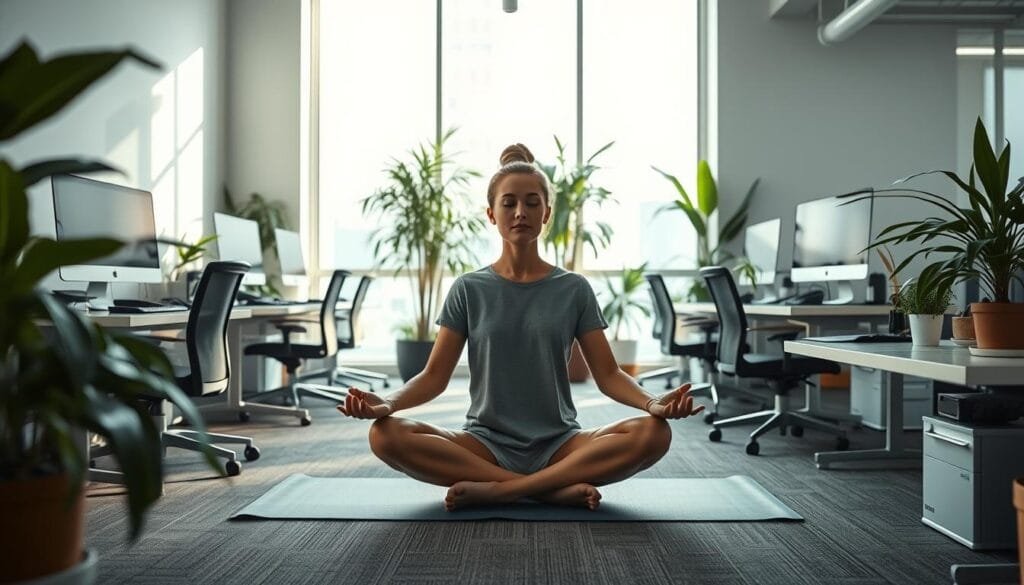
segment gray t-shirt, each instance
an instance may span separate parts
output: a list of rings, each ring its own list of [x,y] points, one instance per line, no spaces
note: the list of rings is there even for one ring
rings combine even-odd
[[[528,449],[580,427],[571,397],[567,366],[573,339],[591,330],[607,327],[592,288],[583,276],[557,267],[542,279],[527,283],[517,283],[500,276],[489,266],[461,276],[453,283],[436,323],[463,334],[468,340],[471,403],[464,429],[498,444],[517,449]]]

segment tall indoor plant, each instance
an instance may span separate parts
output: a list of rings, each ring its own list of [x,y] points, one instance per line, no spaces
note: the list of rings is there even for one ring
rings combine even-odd
[[[268,279],[265,285],[256,286],[262,296],[268,296],[280,297],[281,293],[277,285],[280,281],[280,259],[277,255],[276,238],[275,228],[288,229],[285,203],[281,201],[271,200],[256,192],[252,193],[246,201],[239,206],[226,186],[223,189],[223,196],[225,208],[228,213],[234,216],[255,221],[258,225],[259,236],[264,258],[272,259],[265,268]]]
[[[759,183],[759,179],[754,180],[734,214],[727,220],[719,231],[716,244],[712,245],[710,225],[711,218],[718,208],[718,190],[708,162],[700,159],[697,170],[697,202],[693,201],[677,177],[653,166],[654,170],[670,181],[677,191],[678,199],[661,211],[677,209],[685,213],[697,236],[697,268],[716,265],[722,265],[739,259],[726,250],[725,246],[733,241],[743,229],[747,221],[749,205]],[[698,278],[693,283],[688,293],[689,301],[710,301],[710,296],[702,280]],[[737,268],[751,276],[753,268],[740,258]]]
[[[997,156],[981,119],[976,122],[973,140],[973,163],[966,181],[952,171],[936,170],[919,173],[898,181],[895,188],[858,190],[841,196],[853,202],[868,198],[903,198],[921,201],[929,205],[932,215],[893,224],[882,230],[870,247],[908,242],[914,244],[913,251],[895,268],[897,273],[919,256],[939,256],[945,258],[928,265],[936,267],[938,284],[947,285],[970,279],[977,279],[984,294],[991,302],[972,303],[971,308],[979,348],[1024,350],[1024,304],[1010,302],[1010,286],[1013,281],[1021,282],[1021,272],[1024,268],[1024,178],[1013,184],[1010,180],[1010,143],[1006,143]],[[962,204],[936,193],[903,186],[906,182],[918,177],[940,173],[966,194],[967,204]]]
[[[635,296],[647,284],[644,275],[647,264],[645,263],[635,268],[623,268],[618,279],[606,279],[603,295],[606,299],[602,307],[602,313],[609,325],[611,336],[610,342],[614,356],[622,369],[632,376],[636,374],[637,339],[629,336],[637,324],[637,315],[650,316],[650,311],[645,303]]]
[[[120,464],[127,493],[131,539],[141,533],[145,511],[162,493],[162,451],[158,429],[139,400],[141,396],[164,398],[175,403],[190,422],[202,430],[202,420],[186,396],[174,385],[172,367],[159,349],[135,338],[106,331],[61,303],[39,286],[44,277],[61,266],[82,263],[109,255],[124,244],[111,238],[64,241],[30,235],[28,188],[55,174],[113,170],[98,161],[71,159],[42,160],[18,168],[12,162],[0,158],[0,283],[0,403],[0,581],[24,580],[65,570],[82,562],[83,478],[86,470],[84,430],[103,436]],[[72,100],[126,58],[156,69],[159,65],[131,50],[105,51],[61,55],[41,62],[32,46],[24,42],[0,60],[0,143],[10,141],[61,111]],[[217,468],[211,452],[207,453],[208,462]]]
[[[582,269],[582,256],[585,245],[589,245],[595,254],[608,245],[613,232],[611,226],[603,222],[586,222],[583,211],[589,205],[599,207],[608,201],[614,201],[609,190],[593,183],[592,176],[600,168],[593,161],[613,145],[614,141],[606,144],[598,149],[583,162],[578,164],[569,163],[565,156],[565,147],[558,138],[554,136],[558,154],[554,165],[537,164],[549,179],[552,213],[543,239],[545,247],[553,251],[556,263],[570,271]]]
[[[381,226],[371,234],[373,253],[377,264],[393,267],[396,275],[408,271],[413,275],[414,296],[412,338],[398,341],[397,346],[400,374],[405,381],[421,371],[431,350],[436,332],[432,322],[440,305],[443,280],[446,270],[457,274],[469,270],[477,260],[474,250],[485,225],[481,216],[471,214],[472,205],[465,190],[469,180],[480,176],[478,172],[456,165],[452,154],[446,151],[446,144],[455,131],[453,127],[432,143],[422,144],[409,151],[407,160],[394,158],[384,170],[387,180],[384,185],[362,201],[362,213],[381,219]]]

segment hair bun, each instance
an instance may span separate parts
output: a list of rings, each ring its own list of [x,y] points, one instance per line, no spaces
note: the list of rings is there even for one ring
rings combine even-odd
[[[531,151],[524,145],[520,143],[515,143],[505,148],[500,155],[500,164],[503,166],[516,162],[532,163],[535,159]]]

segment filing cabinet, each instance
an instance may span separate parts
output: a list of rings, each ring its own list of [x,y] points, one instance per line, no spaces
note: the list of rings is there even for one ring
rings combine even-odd
[[[886,404],[888,393],[887,382],[888,378],[883,371],[851,365],[850,398],[851,413],[858,414],[862,417],[861,423],[867,427],[878,430],[885,430],[887,426]],[[908,430],[920,430],[922,417],[933,414],[933,399],[932,381],[905,375],[903,385],[903,429]]]
[[[1024,425],[972,426],[926,415],[923,419],[923,484],[922,491],[923,509],[922,522],[972,549],[1007,549],[1016,547],[1016,513],[1012,501],[1012,482],[1015,477],[1024,475]]]

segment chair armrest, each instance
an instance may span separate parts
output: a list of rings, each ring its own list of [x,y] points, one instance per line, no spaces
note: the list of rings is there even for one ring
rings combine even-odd
[[[156,335],[136,335],[136,337],[158,341],[180,343],[186,342],[186,338],[181,338],[168,336]]]
[[[795,331],[787,331],[767,336],[767,340],[771,341],[788,340],[795,340],[800,336],[800,331],[793,330]]]

